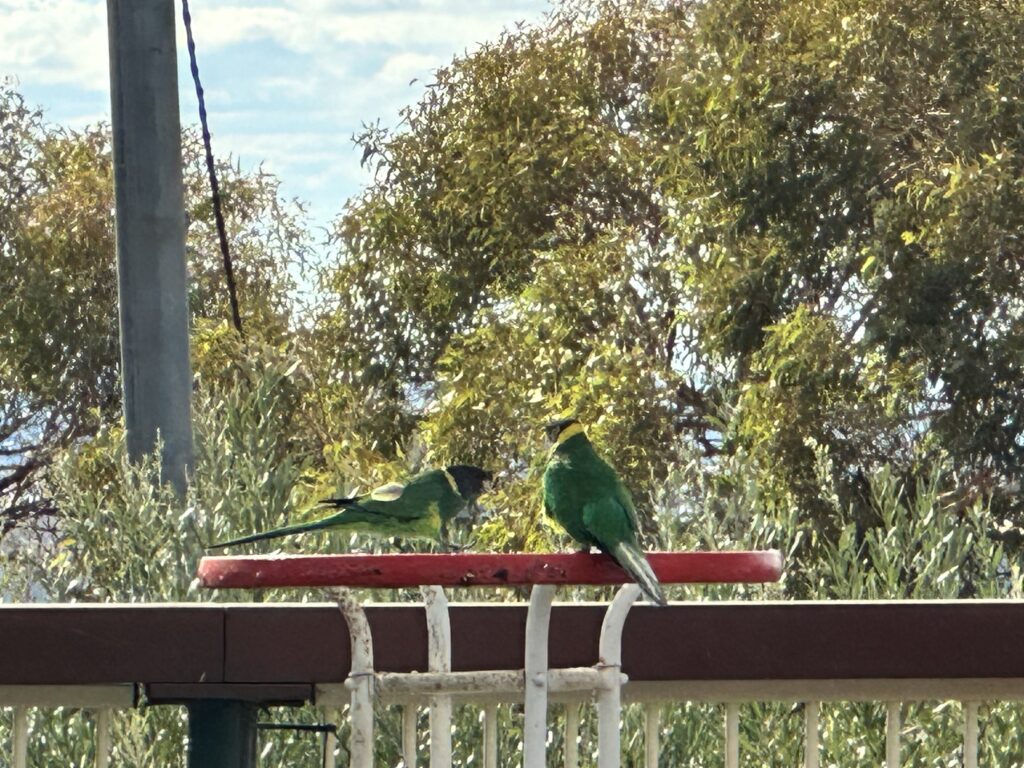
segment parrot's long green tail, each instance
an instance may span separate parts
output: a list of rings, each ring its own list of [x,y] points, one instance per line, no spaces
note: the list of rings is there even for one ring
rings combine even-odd
[[[641,550],[635,545],[630,542],[621,542],[610,548],[609,553],[616,561],[637,583],[648,600],[660,606],[666,606],[667,602],[657,578]]]
[[[339,525],[337,516],[320,520],[293,525],[258,533],[227,541],[208,545],[207,549],[215,549],[228,547],[312,531]]]

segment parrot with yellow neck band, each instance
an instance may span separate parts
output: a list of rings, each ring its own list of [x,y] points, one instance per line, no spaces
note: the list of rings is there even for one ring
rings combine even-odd
[[[543,478],[543,497],[545,512],[552,517],[576,540],[588,549],[595,546],[609,555],[634,579],[650,602],[663,606],[666,601],[660,585],[637,542],[638,522],[631,496],[613,468],[598,455],[578,419],[564,419],[544,425],[547,436],[552,444]]]
[[[361,496],[324,499],[319,504],[342,510],[321,519],[257,533],[211,545],[208,549],[217,549],[317,530],[336,528],[383,537],[399,537],[405,539],[434,539],[442,542],[448,522],[469,505],[474,505],[478,497],[487,490],[493,475],[489,471],[470,465],[453,465],[443,469],[435,469],[418,475],[405,484],[390,483]]]

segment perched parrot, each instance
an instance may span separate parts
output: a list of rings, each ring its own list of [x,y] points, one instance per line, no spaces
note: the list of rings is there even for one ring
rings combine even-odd
[[[345,528],[351,531],[387,537],[442,539],[447,523],[482,494],[493,475],[489,472],[471,465],[453,465],[443,469],[430,470],[415,477],[406,484],[394,483],[385,485],[363,496],[323,499],[320,504],[342,510],[321,519],[262,532],[211,545],[210,549],[227,547],[311,531],[332,528]]]
[[[578,419],[566,419],[547,424],[544,428],[548,437],[553,443],[543,477],[543,496],[545,512],[559,522],[574,539],[588,548],[595,546],[611,556],[638,584],[649,600],[659,605],[665,605],[666,601],[659,583],[637,542],[638,523],[635,509],[630,495],[613,468],[597,454]]]

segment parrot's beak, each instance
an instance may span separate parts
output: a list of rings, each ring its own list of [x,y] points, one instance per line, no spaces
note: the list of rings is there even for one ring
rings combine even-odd
[[[557,438],[557,432],[555,432],[555,436],[552,436],[552,431],[556,429],[556,425],[553,423],[549,423],[542,426],[541,429],[544,435],[544,443],[546,448],[554,444]]]

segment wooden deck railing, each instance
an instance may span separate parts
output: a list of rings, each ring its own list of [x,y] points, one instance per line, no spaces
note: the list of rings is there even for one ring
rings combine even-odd
[[[658,734],[658,703],[684,700],[726,702],[727,765],[738,765],[738,703],[746,701],[805,701],[807,766],[817,766],[817,702],[870,700],[889,703],[889,766],[899,765],[898,702],[935,699],[964,701],[964,766],[977,765],[977,701],[1024,700],[1024,603],[1015,601],[959,601],[955,602],[703,603],[676,604],[660,609],[639,604],[629,614],[622,640],[622,669],[630,678],[623,691],[624,700],[649,702],[649,739]],[[350,666],[349,633],[335,604],[210,604],[206,605],[0,606],[0,707],[16,707],[16,729],[23,728],[25,707],[71,706],[103,710],[133,706],[138,688],[153,703],[186,703],[209,698],[226,698],[270,704],[341,703]],[[521,669],[524,661],[525,604],[454,604],[450,604],[453,672]],[[427,671],[427,626],[421,605],[370,605],[365,609],[374,638],[374,667],[381,673]],[[593,665],[605,605],[554,605],[550,623],[550,666],[569,668]],[[506,689],[453,695],[485,705],[521,697],[514,680]],[[22,732],[14,740],[16,767],[29,734]],[[552,691],[554,701],[572,699]]]

